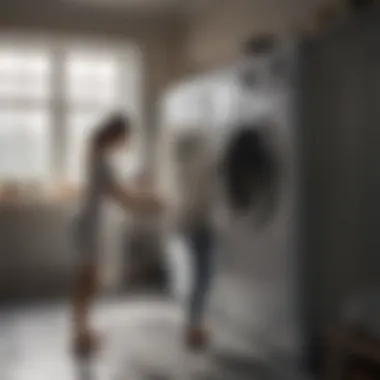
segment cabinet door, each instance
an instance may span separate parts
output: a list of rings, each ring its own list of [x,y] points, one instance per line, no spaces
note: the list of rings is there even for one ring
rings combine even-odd
[[[378,247],[378,217],[380,210],[380,176],[378,168],[380,164],[380,156],[378,146],[380,139],[379,123],[380,63],[379,57],[380,45],[380,20],[363,20],[345,26],[320,40],[315,47],[312,58],[309,62],[313,67],[311,78],[303,89],[303,93],[307,98],[308,115],[302,124],[300,133],[306,136],[304,152],[308,167],[304,179],[307,183],[307,203],[304,223],[308,225],[306,254],[309,277],[306,284],[311,293],[307,296],[314,301],[310,307],[316,312],[310,317],[322,334],[324,326],[338,319],[342,302],[355,291],[366,284],[372,268],[378,267],[379,259],[371,252],[376,252]]]

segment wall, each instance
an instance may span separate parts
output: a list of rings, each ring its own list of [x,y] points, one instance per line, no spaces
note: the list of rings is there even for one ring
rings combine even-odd
[[[9,205],[0,206],[0,249],[1,253],[0,264],[1,271],[0,278],[0,300],[34,296],[43,294],[46,296],[55,292],[67,292],[70,276],[73,272],[73,254],[68,247],[67,230],[68,213],[63,211],[67,205],[51,205],[47,206],[32,204]]]
[[[53,297],[66,295],[70,293],[80,258],[80,252],[77,251],[74,238],[75,229],[74,218],[77,211],[78,205],[72,202],[57,202],[45,200],[37,202],[23,202],[4,204],[0,204],[0,300],[15,300],[45,297]],[[125,225],[130,221],[125,219],[125,215],[122,211],[115,208],[107,208],[100,240],[102,251],[109,253],[101,258],[101,262],[99,274],[105,289],[116,289],[121,283],[120,271],[122,266],[118,265],[118,255],[122,252],[120,244],[128,229]]]
[[[316,10],[321,6],[328,5],[340,5],[346,0],[233,0],[220,0],[205,13],[196,18],[190,23],[186,54],[188,61],[188,69],[192,71],[205,70],[228,62],[239,54],[242,44],[253,35],[268,32],[272,32],[278,35],[284,35],[295,32],[301,29],[311,28]]]

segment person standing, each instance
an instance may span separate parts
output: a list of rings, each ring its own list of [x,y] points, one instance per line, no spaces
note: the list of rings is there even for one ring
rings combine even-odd
[[[112,168],[112,157],[127,148],[132,136],[132,128],[128,118],[120,114],[115,114],[108,117],[97,129],[90,140],[88,148],[86,180],[80,211],[75,220],[75,241],[78,254],[78,273],[72,300],[73,312],[74,349],[77,354],[89,354],[96,346],[96,339],[89,326],[89,318],[90,306],[97,289],[99,261],[101,255],[100,244],[102,239],[101,234],[101,222],[104,215],[102,211],[104,201],[108,199],[114,200],[127,210],[157,212],[162,208],[162,201],[153,193],[124,187],[119,183]]]
[[[184,340],[186,345],[191,349],[201,349],[207,345],[209,338],[205,323],[205,318],[213,272],[214,240],[213,210],[214,206],[216,169],[209,145],[208,137],[199,130],[195,130],[185,134],[176,149],[176,178],[178,195],[176,221],[178,231],[184,238],[191,256],[193,278],[191,282],[192,286],[189,293],[186,305],[186,316]]]

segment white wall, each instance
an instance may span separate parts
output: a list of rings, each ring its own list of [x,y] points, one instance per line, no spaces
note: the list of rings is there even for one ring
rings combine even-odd
[[[204,14],[196,18],[190,23],[186,55],[189,70],[206,70],[213,67],[222,65],[235,57],[240,53],[241,45],[249,38],[257,34],[271,32],[277,35],[284,35],[301,30],[311,29],[315,15],[320,6],[344,4],[344,0],[220,0]]]

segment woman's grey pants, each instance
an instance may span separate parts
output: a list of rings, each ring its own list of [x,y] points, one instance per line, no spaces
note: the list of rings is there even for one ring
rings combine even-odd
[[[213,251],[214,245],[213,232],[210,226],[203,225],[196,228],[188,234],[188,238],[190,251],[193,257],[193,279],[191,292],[190,292],[188,305],[189,309],[189,323],[193,325],[201,324],[205,313],[208,300],[208,295],[210,288],[213,269]]]

